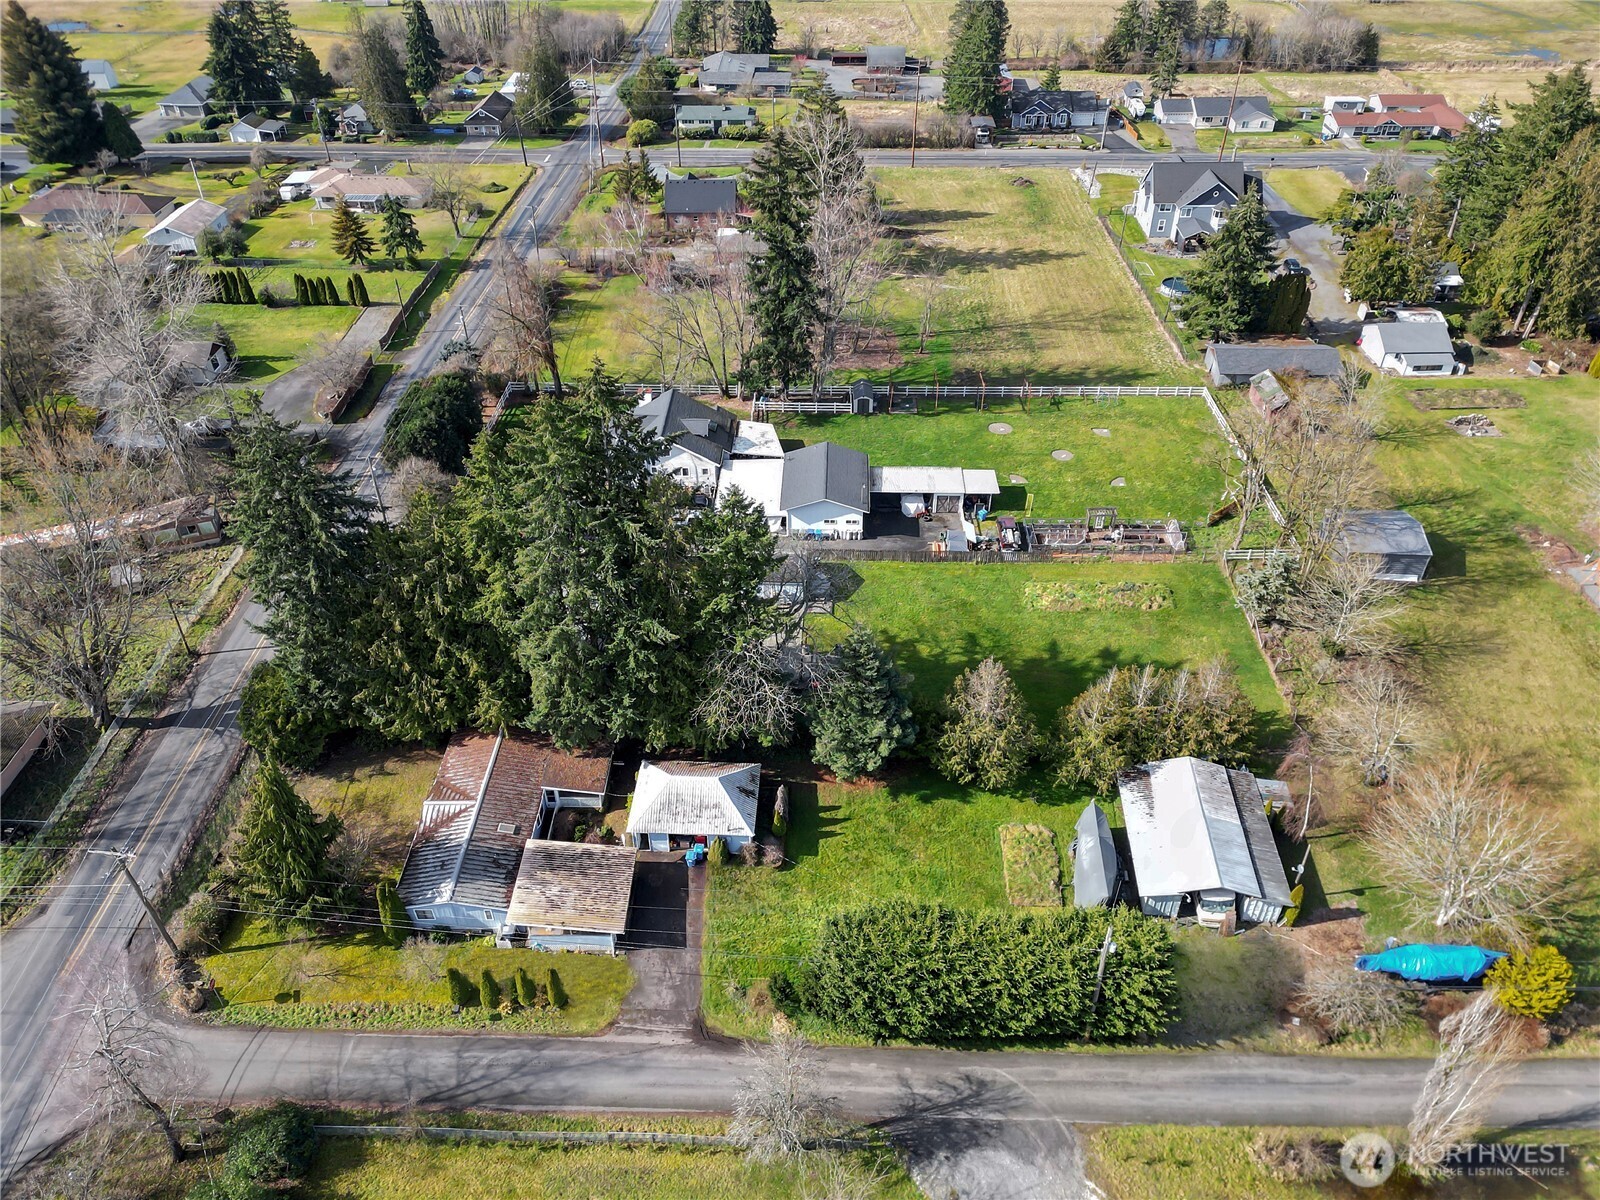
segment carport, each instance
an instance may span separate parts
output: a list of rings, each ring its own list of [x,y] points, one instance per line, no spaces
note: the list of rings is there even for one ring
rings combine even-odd
[[[870,489],[874,510],[889,510],[897,505],[904,516],[915,517],[923,512],[961,514],[969,503],[992,510],[999,491],[998,478],[993,470],[973,470],[951,467],[892,467],[870,468]]]

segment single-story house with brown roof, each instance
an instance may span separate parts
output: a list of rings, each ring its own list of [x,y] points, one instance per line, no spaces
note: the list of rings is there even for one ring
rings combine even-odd
[[[177,208],[175,197],[128,191],[101,191],[87,187],[62,184],[48,189],[34,196],[17,211],[23,225],[56,229],[75,227],[85,208],[117,213],[127,225],[142,227],[152,226]]]
[[[509,918],[526,848],[547,838],[556,811],[564,807],[602,808],[611,762],[609,747],[588,751],[562,751],[545,737],[519,731],[494,734],[459,732],[449,743],[428,796],[401,874],[398,894],[417,928],[488,932],[510,945],[525,942],[531,930]]]
[[[629,846],[532,839],[526,841],[510,902],[508,920],[516,934],[516,943],[533,949],[606,951],[615,954],[616,942],[626,929],[635,865],[635,850]]]
[[[424,207],[432,197],[432,182],[424,176],[394,176],[343,172],[319,185],[310,193],[314,206],[321,209],[334,209],[342,197],[347,206],[358,211],[376,212],[391,195],[408,208]]]

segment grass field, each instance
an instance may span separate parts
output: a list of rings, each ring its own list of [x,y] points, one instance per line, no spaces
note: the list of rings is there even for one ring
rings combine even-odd
[[[958,407],[941,400],[935,412],[930,403],[914,415],[814,417],[793,417],[780,427],[781,435],[811,442],[830,440],[864,450],[877,465],[949,465],[995,469],[1002,488],[998,508],[1021,513],[1032,495],[1032,513],[1042,517],[1081,517],[1088,506],[1115,505],[1129,517],[1202,521],[1216,502],[1221,479],[1212,463],[1222,441],[1201,398],[1125,396],[1109,401],[1087,399],[1029,400],[1027,412],[1018,398],[977,411],[965,400]],[[996,422],[1012,425],[1014,433],[999,435],[987,431]],[[1059,463],[1051,456],[1059,448],[1074,456]],[[1124,486],[1110,486],[1116,477],[1126,480]],[[1010,482],[1011,475],[1019,475],[1026,483]]]
[[[577,1197],[640,1200],[797,1200],[817,1194],[805,1185],[801,1172],[790,1165],[751,1165],[735,1150],[672,1146],[558,1146],[441,1142],[417,1140],[329,1139],[322,1143],[310,1174],[295,1194],[307,1200],[384,1200],[403,1195],[409,1200],[494,1200],[513,1195],[531,1200],[564,1200]],[[921,1195],[889,1152],[860,1152],[873,1168],[887,1176],[883,1184],[866,1194],[876,1200],[914,1200]]]
[[[1191,359],[1198,359],[1202,351],[1198,340],[1171,318],[1172,301],[1158,292],[1161,282],[1169,276],[1182,277],[1196,260],[1148,252],[1144,232],[1135,218],[1122,212],[1122,208],[1132,202],[1138,185],[1138,179],[1128,175],[1102,174],[1097,176],[1101,196],[1092,201],[1095,211],[1105,217],[1112,233],[1118,240],[1116,252],[1125,257],[1138,284],[1145,292],[1152,306]],[[1200,377],[1186,382],[1205,382]]]
[[[202,304],[196,308],[195,319],[199,329],[206,330],[214,323],[221,324],[234,340],[238,355],[236,374],[241,383],[258,387],[301,364],[325,338],[338,338],[358,319],[361,309],[350,305],[271,308],[247,305]]]
[[[314,769],[294,777],[295,790],[320,812],[336,815],[346,827],[370,829],[374,838],[374,872],[397,875],[442,757],[438,751],[423,747],[393,747],[375,750],[353,745],[334,752]]]
[[[1266,172],[1267,184],[1298,212],[1315,220],[1321,220],[1337,199],[1350,185],[1344,177],[1331,169],[1321,167],[1308,169],[1277,169]]]
[[[823,643],[857,620],[875,630],[912,678],[914,701],[922,710],[935,705],[958,673],[992,653],[1005,662],[1041,723],[1112,665],[1127,663],[1193,664],[1222,654],[1237,665],[1245,692],[1268,714],[1266,738],[1276,741],[1281,704],[1243,619],[1231,605],[1221,575],[1207,565],[985,566],[865,563],[855,566],[862,583],[837,614],[816,626]],[[826,915],[870,899],[905,897],[972,907],[1003,907],[1009,905],[998,828],[1011,822],[1048,828],[1064,848],[1089,793],[1056,785],[1043,770],[1027,777],[1008,795],[954,785],[919,765],[899,768],[878,782],[852,784],[798,779],[789,785],[793,814],[785,851],[794,864],[780,871],[729,866],[713,875],[707,910],[704,1001],[710,1018],[733,1033],[758,1034],[766,1015],[762,980],[809,947]],[[1114,578],[1162,584],[1172,590],[1172,607],[1151,613],[1128,609],[1064,614],[1029,608],[1023,591],[1030,582]],[[812,1028],[817,1036],[836,1038],[835,1030]],[[1070,867],[1063,862],[1063,888],[1070,886]]]
[[[1006,891],[1011,906],[1058,908],[1062,905],[1060,850],[1054,832],[1046,827],[1033,824],[1005,824],[998,829]]]
[[[955,381],[976,383],[979,369],[989,380],[1043,383],[1124,383],[1190,382],[1159,334],[1097,222],[1083,191],[1065,171],[892,170],[875,173],[895,239],[893,269],[905,277],[934,273],[946,279],[936,307],[927,355],[916,354],[920,302],[906,277],[885,284],[887,302],[906,360],[893,377],[910,382]]]

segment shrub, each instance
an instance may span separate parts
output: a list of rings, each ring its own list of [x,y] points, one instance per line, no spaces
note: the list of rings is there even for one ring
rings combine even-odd
[[[286,767],[305,768],[316,762],[323,752],[327,738],[336,726],[322,711],[297,694],[291,678],[273,662],[267,662],[254,667],[242,693],[238,718],[241,734],[248,745]]]
[[[1466,332],[1481,343],[1492,340],[1500,336],[1504,329],[1504,319],[1500,313],[1492,308],[1483,308],[1474,312],[1466,319]]]
[[[809,719],[815,742],[814,759],[844,780],[854,779],[877,770],[896,749],[912,745],[919,729],[911,714],[906,682],[891,658],[869,630],[858,627],[834,649],[834,674],[817,698]]]
[[[728,853],[725,840],[719,837],[713,837],[708,840],[707,847],[708,864],[712,867],[719,867],[727,863]]]
[[[485,1009],[496,1009],[500,1006],[503,996],[502,988],[490,969],[486,967],[481,971],[480,1002]]]
[[[978,786],[991,791],[1002,790],[1014,783],[1026,770],[1039,739],[1031,714],[1005,667],[992,656],[958,676],[945,699],[945,721],[937,742],[936,765],[942,775],[956,782]]]
[[[548,1001],[551,1008],[558,1010],[564,1009],[568,1002],[568,997],[556,968],[551,968],[548,975],[547,988]]]
[[[1324,959],[1315,964],[1307,973],[1298,990],[1299,1003],[1307,1013],[1318,1020],[1336,1037],[1355,1032],[1378,1034],[1399,1028],[1410,1006],[1406,992],[1391,978],[1379,972],[1358,971],[1344,960]]]
[[[223,1177],[225,1181],[269,1185],[298,1181],[311,1166],[317,1145],[317,1137],[311,1113],[302,1106],[284,1101],[243,1119],[230,1128]]]
[[[1280,1183],[1315,1182],[1332,1178],[1337,1157],[1337,1148],[1306,1130],[1270,1128],[1259,1131],[1252,1140],[1249,1149],[1250,1158],[1271,1178]]]
[[[1234,579],[1236,602],[1239,608],[1258,621],[1271,621],[1276,619],[1293,595],[1297,574],[1296,564],[1291,556],[1285,554],[1268,558],[1258,565],[1238,573]]]
[[[470,1006],[474,999],[470,982],[459,969],[452,967],[447,969],[446,978],[450,1002],[456,1007],[462,1008]]]
[[[656,121],[648,119],[641,119],[632,122],[629,126],[627,132],[628,143],[632,146],[637,147],[650,145],[660,137],[660,127]]]
[[[215,896],[208,892],[200,892],[191,898],[181,913],[182,933],[179,944],[184,953],[193,956],[202,952],[217,949],[226,933],[232,914]]]
[[[1495,992],[1501,1005],[1519,1015],[1543,1020],[1561,1011],[1574,997],[1573,967],[1555,946],[1544,945],[1527,952],[1515,951],[1509,956],[1496,962],[1486,975],[1485,985]]]
[[[527,974],[525,968],[518,966],[513,975],[512,986],[520,1003],[526,1008],[534,1008],[537,1003],[537,988],[533,981]]]
[[[965,910],[901,900],[836,914],[826,921],[806,977],[793,981],[805,1008],[847,1030],[865,1037],[935,1043],[1078,1037],[1109,1041],[1159,1033],[1171,1017],[1175,995],[1172,936],[1166,924],[1128,909],[1075,909],[1044,915],[1020,916],[1003,912]],[[1115,964],[1108,969],[1098,1007],[1092,1007],[1098,952],[1109,926],[1118,948]]]
[[[477,188],[480,192],[492,194],[499,193],[506,191],[507,186],[497,181],[492,181]]]
[[[405,942],[411,931],[411,925],[405,906],[400,898],[394,881],[386,879],[379,883],[376,892],[376,898],[381,920],[385,933],[393,945],[399,946]]]
[[[789,817],[789,798],[786,785],[780,785],[777,790],[774,805],[771,827],[773,834],[779,837],[785,836],[788,827]]]
[[[738,854],[741,864],[747,866],[758,866],[762,860],[762,848],[759,842],[751,838],[740,849]]]
[[[474,439],[482,429],[482,409],[471,381],[464,374],[453,372],[412,383],[401,396],[382,442],[382,452],[388,463],[397,464],[409,457],[425,458],[451,474],[460,474],[464,469],[466,456]]]

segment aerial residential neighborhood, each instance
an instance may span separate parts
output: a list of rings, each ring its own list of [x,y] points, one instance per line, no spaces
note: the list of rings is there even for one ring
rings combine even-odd
[[[7,0],[0,39],[0,1193],[39,1200],[161,1200],[770,1197],[776,1200],[1469,1200],[1593,1194],[1600,1161],[1600,463],[1600,2],[1432,0]]]

